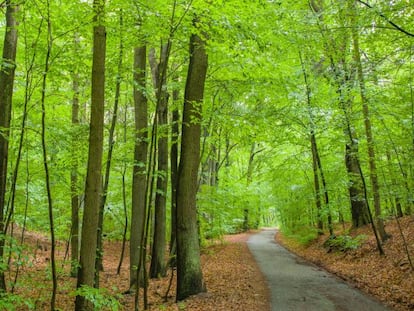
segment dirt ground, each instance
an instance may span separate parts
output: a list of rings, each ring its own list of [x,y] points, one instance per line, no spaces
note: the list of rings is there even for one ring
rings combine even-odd
[[[195,296],[181,302],[175,303],[175,271],[173,278],[171,289],[166,297],[171,277],[170,269],[166,278],[150,281],[148,293],[149,310],[162,310],[227,311],[231,310],[246,311],[263,311],[270,310],[268,289],[266,283],[246,245],[246,241],[251,234],[239,234],[226,237],[203,249],[202,256],[202,267],[204,279],[207,287],[207,292]],[[47,240],[41,235],[30,233],[26,236],[26,241],[30,246],[30,251],[27,255],[25,265],[20,267],[15,292],[27,302],[31,303],[34,310],[50,310],[50,298],[52,285],[50,278],[50,253]],[[121,272],[118,276],[116,272],[119,261],[121,246],[121,242],[106,242],[104,256],[104,270],[101,274],[100,281],[103,292],[117,297],[121,305],[120,310],[134,310],[134,295],[123,294],[128,288],[129,281],[128,274],[128,267],[129,259],[127,253],[122,266]],[[69,270],[69,264],[63,261],[65,253],[65,245],[58,244],[58,282],[57,309],[64,311],[74,310],[74,291],[76,280],[68,276]],[[143,310],[143,292],[139,294],[140,310]],[[29,310],[28,306],[19,306],[15,310]],[[9,281],[14,278],[15,270],[8,277]],[[102,310],[113,310],[109,306]]]

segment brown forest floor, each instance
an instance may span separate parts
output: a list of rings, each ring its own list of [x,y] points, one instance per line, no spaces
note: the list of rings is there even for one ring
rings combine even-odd
[[[204,279],[207,287],[207,292],[191,297],[183,302],[175,303],[175,277],[166,301],[164,298],[170,281],[171,269],[166,278],[150,281],[148,293],[149,310],[160,310],[228,311],[232,310],[245,311],[265,311],[270,309],[268,287],[248,249],[246,242],[250,234],[246,233],[227,237],[202,250],[202,267]],[[28,233],[25,240],[30,250],[27,257],[27,264],[19,272],[18,285],[15,292],[25,299],[29,298],[35,305],[35,310],[50,310],[50,300],[52,284],[50,280],[50,263],[50,257],[47,240],[41,235]],[[121,242],[106,242],[105,246],[104,259],[104,270],[101,274],[100,281],[100,287],[105,288],[112,294],[116,294],[121,304],[121,310],[134,310],[134,294],[127,295],[121,294],[129,288],[128,267],[129,259],[127,254],[124,260],[120,275],[116,274],[121,248]],[[62,311],[74,310],[74,298],[72,294],[76,283],[75,279],[68,277],[68,264],[62,267],[65,245],[59,244],[57,253],[58,261],[58,283],[57,308]],[[29,310],[25,307],[20,307],[16,310]],[[142,304],[143,297],[142,292],[139,297]],[[13,272],[9,277],[14,277]],[[141,305],[140,310],[144,310]]]
[[[228,311],[232,310],[245,311],[267,311],[270,307],[267,285],[247,247],[246,242],[250,233],[226,236],[223,240],[203,249],[202,264],[204,277],[208,291],[178,303],[174,302],[175,288],[175,278],[166,301],[164,297],[167,290],[171,273],[164,279],[150,281],[149,296],[150,310],[161,310]],[[365,234],[367,238],[360,249],[344,252],[327,252],[322,243],[327,239],[327,234],[305,247],[279,234],[275,238],[283,245],[300,256],[333,273],[398,310],[414,310],[414,273],[410,268],[396,221],[389,221],[386,225],[386,231],[393,236],[384,244],[385,256],[379,256],[374,238],[369,227],[351,231],[350,236]],[[26,263],[20,268],[18,282],[15,292],[25,299],[30,299],[35,305],[35,310],[50,310],[50,298],[52,285],[50,279],[50,252],[47,241],[42,235],[28,233],[25,241],[28,246],[25,257],[21,260]],[[101,273],[101,287],[118,296],[122,306],[120,310],[133,310],[134,296],[121,294],[128,288],[128,255],[124,260],[120,276],[116,274],[121,248],[121,242],[107,242],[105,246],[104,267],[105,271]],[[58,264],[58,284],[57,307],[63,311],[74,309],[73,291],[76,283],[75,279],[68,277],[68,264],[62,265],[65,252],[65,245],[59,243],[57,252]],[[406,217],[401,220],[401,226],[412,257],[414,257],[414,217]],[[7,276],[9,280],[14,277],[14,272]],[[29,310],[20,306],[17,310]]]
[[[276,240],[287,248],[301,257],[335,274],[365,292],[377,297],[381,301],[397,310],[414,310],[414,272],[410,267],[408,257],[405,251],[403,241],[396,220],[387,221],[385,229],[392,237],[383,244],[385,255],[380,257],[370,225],[348,233],[352,236],[364,235],[368,237],[359,249],[345,252],[329,252],[322,246],[328,237],[324,234],[307,246],[301,245],[291,239],[286,238],[281,234],[276,235]],[[410,256],[414,265],[414,217],[406,216],[399,221],[410,252]],[[344,233],[343,227],[336,234]]]

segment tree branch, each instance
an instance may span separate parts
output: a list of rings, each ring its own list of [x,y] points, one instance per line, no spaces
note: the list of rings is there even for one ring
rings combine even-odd
[[[380,16],[384,19],[391,25],[396,29],[405,34],[409,36],[414,37],[414,34],[407,31],[399,26],[389,19],[382,13],[379,11],[377,11],[379,15]],[[371,9],[373,9],[375,8],[368,3],[361,0],[356,0],[360,3]]]

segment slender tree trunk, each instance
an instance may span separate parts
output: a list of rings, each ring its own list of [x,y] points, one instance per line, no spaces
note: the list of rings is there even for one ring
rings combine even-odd
[[[360,28],[355,28],[358,24],[357,17],[357,13],[354,0],[350,0],[349,4],[351,7],[351,23],[356,26],[352,27],[353,53],[354,61],[357,68],[359,86],[360,90],[360,94],[364,119],[365,131],[368,149],[368,158],[369,164],[371,185],[373,194],[375,214],[377,223],[377,229],[383,242],[387,240],[389,236],[385,231],[381,210],[381,206],[380,191],[377,173],[375,155],[374,142],[370,117],[368,99],[366,93],[365,82],[359,48],[359,39],[357,30]]]
[[[176,266],[176,235],[177,203],[176,199],[178,176],[178,151],[179,129],[179,113],[178,109],[175,104],[179,98],[179,91],[174,89],[173,94],[174,108],[172,112],[172,125],[170,158],[171,182],[171,224],[170,247],[170,257],[169,264],[172,268]]]
[[[357,158],[358,148],[356,142],[352,143],[349,143],[346,145],[345,160],[347,170],[350,180],[350,184],[348,188],[350,198],[352,219],[353,227],[357,228],[365,225],[369,223],[369,220],[366,209],[367,211],[365,200],[361,189],[359,173],[357,161],[356,156]]]
[[[328,191],[320,157],[315,132],[314,116],[313,116],[311,104],[311,90],[304,62],[303,63],[302,53],[299,53],[299,57],[301,62],[303,75],[306,88],[307,103],[309,119],[311,149],[315,191],[315,199],[317,210],[317,224],[320,235],[323,233],[323,221],[321,215],[322,208],[321,199],[321,189],[319,179],[319,172],[322,183],[325,202],[325,206],[328,211],[328,224],[329,232],[332,237],[333,231],[332,218],[329,204],[329,200]]]
[[[103,271],[103,234],[104,214],[108,191],[111,168],[113,150],[115,143],[114,139],[117,120],[122,78],[123,54],[123,38],[122,34],[123,22],[122,9],[120,15],[119,28],[120,26],[120,34],[118,62],[118,70],[115,88],[115,95],[112,119],[109,131],[108,144],[108,151],[105,166],[104,182],[103,184],[102,195],[100,203],[98,226],[97,243],[97,255],[96,264],[95,287],[99,288],[99,271]]]
[[[51,188],[46,142],[46,110],[45,103],[46,93],[47,77],[49,70],[49,65],[52,47],[52,32],[50,14],[50,2],[47,1],[47,49],[45,61],[45,65],[42,80],[41,105],[42,109],[41,130],[41,141],[43,157],[43,161],[45,172],[45,179],[48,204],[48,210],[50,229],[51,246],[50,253],[50,258],[52,277],[52,283],[53,283],[51,299],[51,310],[55,310],[55,306],[57,290],[57,278],[55,254],[55,238],[54,227],[53,206]]]
[[[168,96],[166,83],[167,79],[166,80],[168,62],[171,46],[171,41],[168,41],[166,44],[162,45],[160,59],[158,64],[153,63],[156,58],[152,57],[153,78],[156,91],[157,103],[157,149],[158,153],[157,162],[158,166],[157,173],[157,186],[155,196],[154,231],[151,259],[150,274],[150,278],[157,278],[161,276],[165,276],[166,271],[165,268],[166,234],[166,198],[168,182],[168,136],[166,130],[168,123]]]
[[[77,143],[78,140],[76,130],[79,125],[79,73],[75,72],[73,75],[72,88],[73,92],[72,107],[72,126],[73,130],[72,137],[72,162],[70,179],[71,177],[71,232],[70,236],[71,258],[71,276],[76,278],[77,274],[79,257],[79,202],[78,179],[78,170]],[[76,55],[77,48],[79,44],[79,39],[76,37],[74,41]]]
[[[315,199],[316,206],[317,212],[317,224],[318,232],[321,236],[323,234],[323,230],[322,209],[322,205],[320,193],[321,193],[318,171],[318,166],[316,158],[316,138],[314,133],[312,129],[310,136],[311,145],[312,157],[312,164],[314,181]]]
[[[148,135],[148,124],[147,99],[145,91],[146,81],[146,46],[141,46],[134,49],[134,94],[135,116],[135,135],[134,160],[132,190],[132,205],[131,218],[130,241],[130,289],[136,288],[137,281],[137,270],[139,265],[141,252],[140,248],[142,243],[145,222],[146,208],[146,201],[147,175],[146,177],[147,169]],[[144,285],[142,272],[139,277],[142,278],[139,283]]]
[[[103,138],[104,116],[105,70],[106,38],[106,30],[103,23],[105,3],[100,0],[94,0],[94,10],[95,14],[94,19],[95,24],[93,28],[93,51],[92,74],[91,107],[88,161],[85,191],[85,203],[82,227],[81,245],[80,252],[80,267],[78,273],[77,288],[84,286],[93,287],[95,276],[95,265],[97,245],[97,236],[99,213],[102,191],[102,170]],[[93,304],[83,296],[79,295],[76,298],[76,303],[75,310],[80,311],[89,310],[93,310]]]
[[[4,234],[5,224],[5,203],[7,178],[8,156],[8,150],[12,104],[13,88],[15,72],[15,64],[17,45],[17,22],[15,16],[18,10],[18,6],[14,1],[6,0],[6,21],[1,68],[0,75],[0,162],[0,234]],[[5,242],[4,235],[0,236],[0,265],[3,266],[3,259]],[[0,269],[0,292],[6,291],[6,284],[3,269]]]
[[[207,69],[207,55],[205,49],[205,43],[203,39],[194,33],[190,40],[190,61],[185,89],[182,132],[181,153],[178,175],[177,202],[177,230],[176,234],[177,242],[177,289],[176,300],[182,300],[191,295],[199,293],[206,290],[203,280],[201,268],[199,239],[197,221],[196,200],[196,196],[198,185],[198,172],[200,161],[201,113],[201,108],[204,92],[204,86]]]
[[[252,181],[253,177],[253,165],[254,159],[256,152],[255,153],[256,144],[254,141],[251,145],[248,164],[246,176],[246,186],[249,186]],[[250,211],[249,206],[246,206],[243,211],[243,229],[244,231],[248,231],[251,227],[250,215]]]
[[[358,144],[356,136],[352,128],[352,124],[350,118],[350,112],[352,105],[352,100],[351,85],[354,80],[354,71],[350,70],[346,52],[348,50],[349,40],[348,25],[343,24],[343,34],[341,40],[337,42],[332,38],[328,28],[324,24],[324,5],[323,1],[317,0],[309,0],[310,7],[317,15],[318,22],[323,39],[325,53],[329,61],[338,95],[339,106],[343,110],[345,123],[344,132],[348,142],[345,147],[345,162],[349,180],[349,184],[348,188],[350,200],[352,218],[354,226],[361,226],[369,222],[367,203],[365,200],[363,184],[363,176],[359,171],[360,164],[358,154]],[[341,19],[341,23],[344,23],[344,9],[341,8],[339,14]]]
[[[124,215],[124,220],[125,220],[123,233],[122,240],[122,244],[120,257],[117,269],[117,274],[119,275],[120,273],[124,258],[125,251],[127,238],[128,226],[128,211],[127,207],[126,186],[126,182],[125,178],[127,170],[127,165],[124,161],[123,166],[121,173],[122,179],[122,199]],[[127,142],[127,115],[128,111],[127,107],[125,107],[124,111],[123,138],[123,143],[126,144]],[[127,158],[127,155],[125,155],[125,158]]]

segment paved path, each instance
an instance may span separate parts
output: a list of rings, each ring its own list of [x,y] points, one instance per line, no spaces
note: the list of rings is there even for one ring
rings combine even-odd
[[[365,295],[358,290],[349,286],[345,282],[321,269],[310,264],[289,252],[274,241],[275,230],[265,230],[250,237],[248,241],[248,245],[256,260],[261,270],[267,279],[271,293],[271,311],[381,311],[390,310],[372,298]]]

